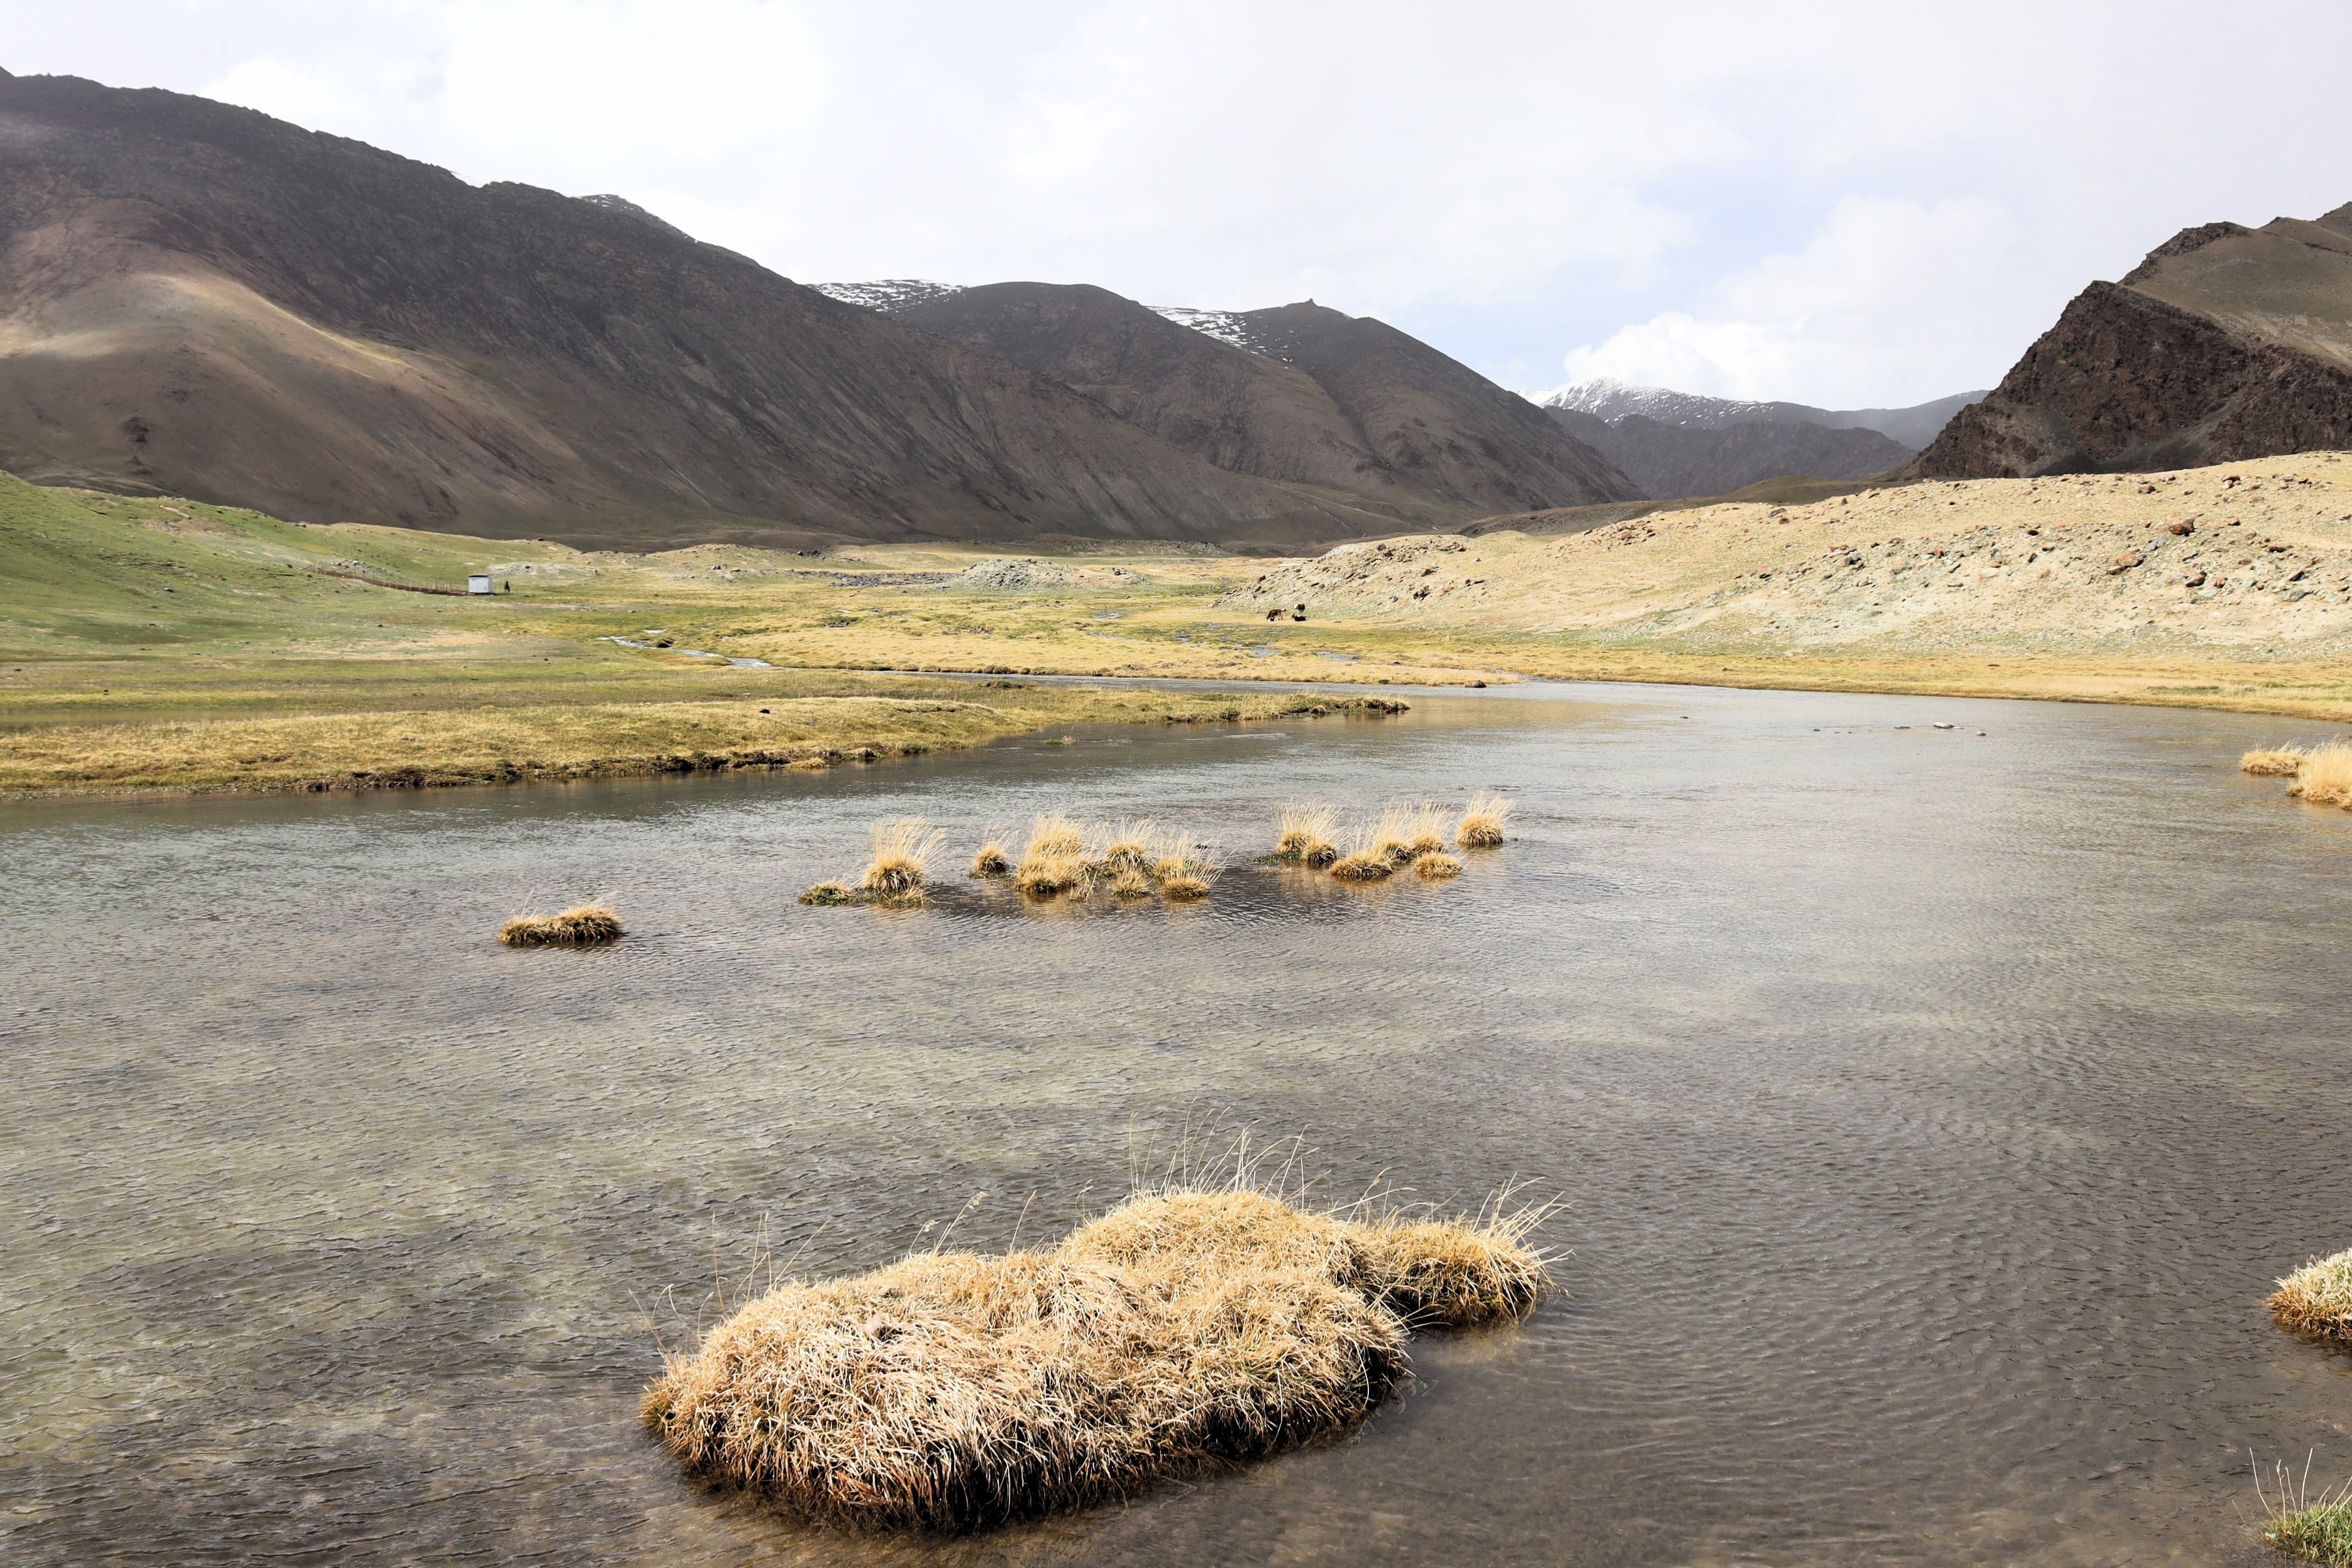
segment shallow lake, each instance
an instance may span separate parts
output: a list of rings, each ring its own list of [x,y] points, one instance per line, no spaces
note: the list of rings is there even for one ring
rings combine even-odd
[[[2231,767],[2243,746],[2299,732],[2279,720],[2115,708],[1679,689],[1532,686],[1415,700],[1404,718],[1091,732],[844,773],[333,798],[31,804],[0,809],[7,925],[0,995],[0,1556],[11,1563],[2117,1563],[2254,1562],[2249,1454],[2352,1473],[2352,1363],[2284,1337],[2259,1308],[2274,1276],[2352,1241],[2351,814],[2302,808]],[[1353,1438],[1128,1504],[961,1542],[862,1541],[814,1531],[685,1480],[634,1419],[647,1376],[761,1267],[855,1271],[938,1238],[989,1248],[1058,1231],[1124,1192],[1133,1169],[1240,1132],[1303,1142],[1324,1192],[1468,1204],[1515,1180],[1567,1201],[1549,1232],[1568,1292],[1519,1329],[1414,1343],[1418,1380]],[[1062,807],[1091,819],[1145,814],[1246,857],[1286,800],[1461,799],[1479,786],[1516,795],[1515,840],[1451,884],[1355,889],[1239,864],[1206,906],[1034,911],[967,891],[927,912],[798,907],[801,886],[855,868],[873,819],[927,814],[967,857],[982,826]],[[610,892],[634,933],[611,951],[515,952],[489,939],[506,915]]]

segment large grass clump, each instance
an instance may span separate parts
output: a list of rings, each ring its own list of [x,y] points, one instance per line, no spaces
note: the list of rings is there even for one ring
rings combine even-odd
[[[2352,744],[2339,740],[2318,747],[2300,757],[2294,784],[2289,786],[2288,795],[2315,805],[2352,808]]]
[[[499,933],[499,942],[511,947],[574,946],[596,945],[615,941],[625,933],[616,911],[604,904],[589,902],[552,915],[519,916],[505,922]]]
[[[2306,1337],[2352,1346],[2352,1249],[2312,1262],[2282,1279],[2265,1304],[2276,1321],[2284,1328]]]
[[[782,1285],[708,1333],[696,1354],[674,1358],[645,1394],[643,1418],[691,1471],[757,1488],[810,1514],[856,1525],[961,1531],[1129,1494],[1159,1479],[1269,1455],[1360,1423],[1407,1372],[1404,1344],[1411,1331],[1512,1321],[1528,1312],[1549,1286],[1546,1259],[1527,1239],[1540,1212],[1491,1213],[1475,1221],[1360,1219],[1309,1212],[1256,1189],[1146,1191],[1044,1251],[919,1254],[853,1279]]]

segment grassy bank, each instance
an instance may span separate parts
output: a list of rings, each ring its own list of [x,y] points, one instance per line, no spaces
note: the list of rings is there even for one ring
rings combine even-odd
[[[344,787],[575,777],[891,757],[1061,725],[1297,711],[1270,683],[1496,683],[1515,677],[2210,706],[2326,721],[2352,720],[2352,464],[2315,454],[2296,479],[2252,464],[2155,480],[2001,481],[1672,511],[1569,536],[1496,532],[1402,552],[1380,547],[1297,567],[1140,544],[1028,563],[975,548],[879,546],[818,558],[719,545],[635,556],[267,516],[190,502],[39,489],[0,476],[0,791]],[[927,679],[935,671],[1201,678],[1258,696],[1083,692]],[[448,593],[479,571],[509,591],[478,598]],[[2140,567],[2114,569],[2118,542],[2152,553]]]

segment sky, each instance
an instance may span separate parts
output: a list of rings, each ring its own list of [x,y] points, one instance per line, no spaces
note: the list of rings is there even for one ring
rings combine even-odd
[[[0,0],[0,68],[206,95],[441,165],[470,181],[517,180],[577,195],[613,192],[803,282],[923,276],[962,285],[1012,279],[1095,283],[1151,304],[1244,310],[1306,299],[1393,322],[1510,387],[1538,390],[1593,375],[1711,394],[1844,406],[1902,405],[1992,384],[2088,280],[2116,278],[2183,226],[2314,216],[2352,200],[2352,140],[2342,130],[2340,66],[2352,57],[2352,5],[2343,0],[1775,4],[1340,2],[809,4],[797,0]]]

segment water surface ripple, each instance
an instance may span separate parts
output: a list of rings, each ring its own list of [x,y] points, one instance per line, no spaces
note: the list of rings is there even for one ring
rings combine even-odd
[[[2302,809],[2229,765],[2280,721],[2213,714],[1813,694],[1536,686],[1418,702],[1404,720],[1085,735],[832,775],[620,783],[371,798],[19,805],[0,811],[7,924],[0,1108],[0,1554],[12,1563],[2120,1563],[2249,1561],[2247,1450],[2352,1471],[2352,1363],[2280,1336],[2257,1304],[2277,1273],[2352,1241],[2352,1089],[2344,1068],[2352,815]],[[1552,1229],[1570,1291],[1521,1330],[1417,1343],[1418,1383],[1353,1439],[1118,1507],[961,1542],[850,1540],[685,1482],[633,1421],[661,1328],[674,1344],[769,1252],[818,1274],[881,1263],[983,1193],[955,1240],[990,1247],[1060,1229],[1123,1190],[1132,1158],[1215,1116],[1309,1141],[1336,1195],[1377,1180],[1440,1201],[1535,1178],[1570,1203]],[[1517,795],[1517,841],[1452,885],[1345,889],[1293,873],[1236,872],[1207,907],[1027,914],[982,901],[914,914],[794,906],[803,884],[851,868],[872,818],[921,812],[971,847],[981,826],[1046,808],[1150,816],[1254,850],[1284,799],[1455,798],[1482,786]],[[507,914],[613,892],[636,935],[607,952],[508,952],[488,939]]]

